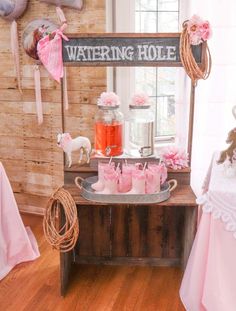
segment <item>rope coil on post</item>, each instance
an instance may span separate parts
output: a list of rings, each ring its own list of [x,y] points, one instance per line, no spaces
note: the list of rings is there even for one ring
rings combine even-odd
[[[183,29],[180,38],[180,55],[181,61],[186,72],[189,77],[191,78],[193,85],[196,85],[198,80],[202,79],[206,80],[209,76],[211,71],[211,66],[212,64],[210,51],[206,41],[206,48],[205,55],[203,55],[202,64],[199,66],[195,60],[195,59],[192,52],[192,47],[190,41],[190,39],[187,28],[187,24],[188,20],[183,23]]]
[[[76,205],[75,202],[70,193],[63,188],[57,189],[49,200],[46,209],[43,222],[43,228],[45,237],[48,243],[55,249],[61,252],[67,252],[73,249],[75,245],[79,235],[79,224]],[[65,221],[64,225],[60,228],[59,227],[58,219],[57,215],[60,215],[60,212],[64,212],[65,217]]]

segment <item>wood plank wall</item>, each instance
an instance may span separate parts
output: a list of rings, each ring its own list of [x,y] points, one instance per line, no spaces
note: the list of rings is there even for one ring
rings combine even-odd
[[[23,96],[17,91],[17,86],[12,58],[10,52],[10,23],[0,19],[0,26],[0,154],[0,158],[6,170],[12,186],[20,209],[29,212],[42,213],[48,198],[55,188],[63,184],[63,160],[62,151],[56,145],[56,132],[61,129],[60,86],[50,78],[45,70],[41,67],[41,78],[44,120],[44,124],[38,127],[35,111],[35,102],[33,72],[34,61],[30,59],[20,47],[20,58],[23,89]],[[87,135],[93,142],[93,120],[96,109],[96,100],[100,93],[106,89],[106,72],[104,68],[80,68],[68,68],[68,88],[70,105],[65,117],[65,129],[73,135]],[[85,7],[81,12],[67,8],[63,9],[69,24],[67,33],[92,32],[105,32],[105,0],[85,0]],[[18,26],[21,42],[22,31],[30,21],[39,18],[48,18],[58,24],[54,6],[43,3],[37,0],[30,0],[27,12],[18,21]]]

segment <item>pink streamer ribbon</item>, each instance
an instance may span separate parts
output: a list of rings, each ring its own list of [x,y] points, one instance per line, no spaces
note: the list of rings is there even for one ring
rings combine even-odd
[[[18,37],[17,24],[15,20],[14,20],[11,25],[11,49],[14,61],[18,86],[20,93],[22,93],[21,83],[20,70],[19,52],[19,44]]]
[[[41,90],[40,73],[39,67],[40,66],[36,65],[34,67],[34,72],[35,88],[36,106],[38,121],[38,123],[39,125],[43,123],[43,116],[42,105]]]
[[[67,23],[67,21],[63,11],[62,10],[58,5],[56,8],[56,12],[60,22],[64,24],[65,23]]]
[[[64,35],[63,31],[66,29],[67,25],[65,22],[60,28],[55,30],[53,33],[60,35],[64,40],[69,41],[69,40],[66,35]]]

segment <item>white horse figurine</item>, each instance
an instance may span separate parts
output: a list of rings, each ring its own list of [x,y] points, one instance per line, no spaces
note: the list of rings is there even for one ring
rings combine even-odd
[[[90,160],[91,146],[90,140],[87,137],[79,136],[73,139],[71,137],[69,133],[63,133],[57,135],[57,145],[62,148],[65,153],[66,153],[68,160],[68,165],[70,168],[72,164],[72,160],[71,153],[78,150],[80,153],[79,159],[79,163],[83,162],[82,161],[83,155],[85,152],[86,156],[86,161],[88,164]]]

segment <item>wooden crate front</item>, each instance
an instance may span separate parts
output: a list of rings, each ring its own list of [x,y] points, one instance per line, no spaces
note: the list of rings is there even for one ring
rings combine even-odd
[[[184,207],[171,207],[158,205],[141,205],[137,206],[133,205],[120,205],[108,206],[98,205],[78,205],[78,211],[80,227],[80,236],[75,248],[76,261],[82,263],[115,263],[119,264],[123,263],[144,264],[149,263],[155,265],[173,265],[180,264],[180,260],[182,251],[182,247],[184,220]]]

